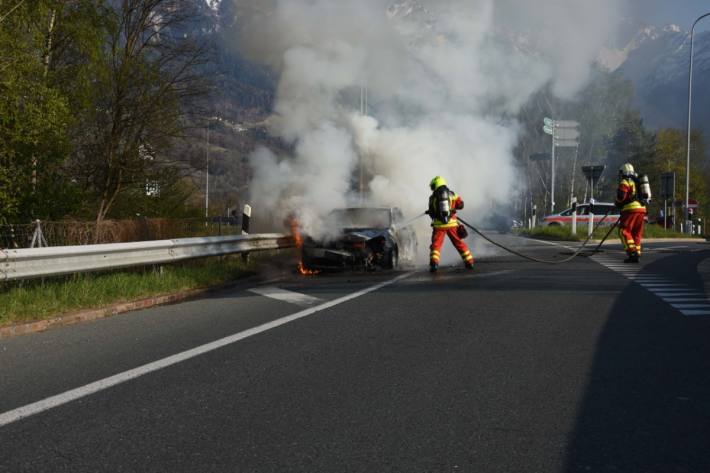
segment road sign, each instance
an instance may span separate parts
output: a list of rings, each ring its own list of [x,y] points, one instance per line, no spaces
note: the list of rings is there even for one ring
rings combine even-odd
[[[698,208],[699,206],[699,202],[693,199],[688,199],[688,209],[693,210]]]
[[[544,119],[544,125],[548,127],[552,127],[555,125],[555,121],[550,118],[546,117]]]
[[[582,170],[587,180],[594,181],[598,181],[606,167],[606,165],[592,165],[588,166],[582,166]]]
[[[570,120],[557,120],[559,121],[555,121],[555,126],[558,128],[576,128],[580,126],[579,122]]]
[[[580,136],[580,132],[576,129],[572,128],[558,128],[555,134],[556,138],[560,140],[578,140]]]
[[[661,174],[661,181],[660,200],[666,200],[673,199],[675,192],[675,173],[670,172]]]
[[[555,140],[555,146],[558,147],[575,147],[579,146],[579,142],[576,140]]]
[[[537,153],[530,155],[529,158],[532,161],[547,161],[551,159],[551,155],[548,153]]]
[[[553,128],[550,127],[546,125],[546,126],[543,127],[543,130],[546,134],[553,135]]]

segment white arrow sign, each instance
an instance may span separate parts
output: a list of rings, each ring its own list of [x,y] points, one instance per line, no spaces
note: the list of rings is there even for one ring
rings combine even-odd
[[[575,128],[579,127],[580,123],[576,121],[566,120],[558,120],[560,121],[555,121],[555,126],[558,128]]]

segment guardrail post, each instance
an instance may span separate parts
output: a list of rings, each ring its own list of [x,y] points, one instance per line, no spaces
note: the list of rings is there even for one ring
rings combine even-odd
[[[250,230],[250,221],[252,210],[251,205],[245,204],[242,217],[242,235],[248,235]]]
[[[588,224],[588,237],[591,237],[594,227],[594,214],[590,206],[590,210]]]
[[[577,199],[573,197],[572,202],[572,226],[571,233],[576,236],[577,230]]]
[[[250,230],[250,221],[252,210],[251,206],[249,204],[245,204],[244,206],[241,225],[243,230],[241,231],[242,235],[248,235]],[[242,255],[242,260],[247,264],[249,260],[249,253],[245,251]]]

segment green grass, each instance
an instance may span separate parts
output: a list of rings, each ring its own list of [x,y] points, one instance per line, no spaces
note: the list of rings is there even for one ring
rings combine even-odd
[[[522,236],[541,239],[559,241],[584,241],[587,237],[587,225],[578,226],[576,235],[571,234],[571,226],[552,226],[536,227],[532,229],[519,229],[516,233]],[[644,228],[644,238],[686,238],[687,235],[662,228],[661,226],[653,224],[647,224]],[[596,229],[593,235],[593,239],[599,240],[605,236],[609,230],[608,226]],[[618,241],[618,231],[616,228],[609,237],[610,240]]]
[[[254,273],[254,267],[270,255],[260,254],[251,256],[250,263],[246,263],[238,256],[220,258],[212,258],[167,266],[163,266],[162,271],[152,268],[121,271],[99,274],[79,274],[68,277],[0,284],[0,326],[40,320],[83,309],[97,308],[116,303],[141,299],[147,297],[218,285],[244,277]]]

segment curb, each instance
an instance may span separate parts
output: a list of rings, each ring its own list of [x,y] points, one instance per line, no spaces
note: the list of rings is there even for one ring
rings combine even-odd
[[[178,293],[150,297],[134,301],[113,304],[109,306],[97,309],[89,309],[58,316],[44,320],[0,327],[0,340],[5,338],[45,331],[49,329],[97,320],[124,313],[188,300],[225,286],[222,286],[190,290]]]

